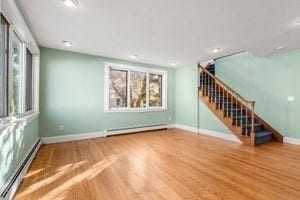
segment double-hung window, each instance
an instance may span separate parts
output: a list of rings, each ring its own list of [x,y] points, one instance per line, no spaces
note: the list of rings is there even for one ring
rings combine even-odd
[[[25,112],[30,111],[33,109],[33,56],[29,49],[27,47],[26,52],[26,57],[25,74],[25,79],[26,77],[25,84]]]
[[[24,56],[23,58],[24,52],[24,48],[22,40],[18,37],[16,33],[14,33],[12,39],[13,37],[12,44],[12,86],[11,109],[11,115],[15,116],[23,113],[23,92],[22,94],[23,88],[23,83],[24,75],[23,77],[24,65]]]
[[[167,109],[167,71],[148,68],[137,67],[119,64],[110,63],[106,63],[105,70],[105,111],[110,112],[131,112],[138,111],[136,112],[149,111],[158,111]]]
[[[8,50],[9,42],[9,25],[7,21],[1,16],[0,37],[0,118],[2,118],[8,116],[8,73],[9,67],[8,69],[9,49]]]
[[[34,56],[29,49],[27,45],[17,33],[13,29],[4,17],[1,14],[0,39],[0,122],[8,124],[16,117],[18,118],[23,117],[24,114],[34,114],[34,103],[33,99],[34,92],[33,88],[34,84],[33,80],[34,68]]]

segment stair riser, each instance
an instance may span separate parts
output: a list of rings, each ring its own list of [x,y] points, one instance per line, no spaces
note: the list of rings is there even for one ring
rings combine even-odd
[[[267,135],[269,136],[266,136],[258,138],[255,139],[255,144],[257,145],[266,143],[272,140],[272,135]]]
[[[261,126],[255,126],[254,129],[255,132],[259,132],[263,130],[263,127]],[[248,129],[248,133],[252,132],[251,131],[251,127],[246,128]],[[246,129],[245,127],[243,133],[245,133]]]
[[[228,101],[227,97],[221,98],[223,97],[217,97],[216,99],[216,103],[224,103],[222,102],[228,103]]]
[[[251,124],[251,118],[249,117],[246,121],[246,118],[242,119],[243,120],[240,119],[236,120],[237,126],[241,126],[241,124],[244,125],[246,125],[246,123],[249,124]]]
[[[250,145],[250,141],[249,137],[251,133],[251,126],[252,120],[250,111],[246,113],[246,108],[235,104],[237,103],[235,99],[227,95],[227,92],[217,84],[213,77],[207,74],[209,73],[202,72],[200,78],[200,95],[204,103],[206,103],[210,110],[215,113],[218,118],[223,121],[223,122],[229,129],[233,131],[236,136],[240,138],[243,143]],[[273,139],[272,132],[264,129],[264,125],[256,122],[254,125],[255,139],[255,145],[266,143]],[[209,74],[215,75],[215,65],[211,65],[205,69],[211,73]],[[230,109],[237,109],[238,110],[232,110]]]
[[[210,82],[202,83],[200,81],[200,86],[206,89],[207,90],[213,91],[212,87],[213,89],[214,87],[214,83],[213,82],[209,83]]]
[[[244,115],[247,113],[243,110],[242,112],[241,110],[235,111],[227,110],[226,113],[227,111],[227,116],[234,116],[232,117]]]
[[[236,108],[236,104],[225,104],[219,103],[219,109],[225,109]]]

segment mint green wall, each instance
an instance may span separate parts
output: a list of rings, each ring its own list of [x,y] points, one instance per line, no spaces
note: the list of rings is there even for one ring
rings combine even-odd
[[[197,67],[195,66],[188,66],[181,68],[177,68],[175,74],[175,116],[176,124],[179,124],[193,127],[197,127],[197,71]]]
[[[247,99],[256,101],[256,112],[260,116],[281,133],[285,136],[297,138],[300,138],[300,125],[299,121],[300,117],[300,105],[298,101],[300,101],[300,50],[298,50],[279,54],[267,57],[257,57],[249,53],[244,53],[221,59],[216,62],[216,75],[227,83]],[[296,102],[287,102],[287,96],[295,96]]]
[[[0,147],[1,151],[0,156],[0,188],[4,184],[15,170],[37,140],[39,136],[39,130],[38,132],[39,123],[39,119],[37,118],[25,127],[21,127],[11,133],[5,133],[0,136]]]
[[[63,51],[45,48],[41,48],[40,107],[40,136],[45,137],[72,134],[91,132],[108,129],[157,124],[160,123],[174,123],[174,76],[175,70],[171,68],[161,67],[144,64],[128,62],[107,58]],[[137,66],[163,69],[168,71],[168,111],[133,113],[104,113],[104,68],[105,62],[109,62],[129,64]],[[64,125],[64,130],[60,132],[59,125]]]
[[[198,88],[198,69],[196,65],[194,66],[189,66],[176,69],[175,76],[175,108],[176,124],[188,126],[196,128],[199,126],[199,128],[220,132],[231,134],[230,130],[225,126],[223,124],[207,107],[202,101],[198,101],[197,86]],[[199,105],[199,124],[197,122],[198,116],[197,109]]]

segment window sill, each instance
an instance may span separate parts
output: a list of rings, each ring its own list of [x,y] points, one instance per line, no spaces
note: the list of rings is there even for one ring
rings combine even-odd
[[[39,112],[33,111],[29,112],[28,112],[20,116],[14,117],[10,117],[0,122],[0,135],[9,133],[14,131],[19,128],[21,128],[25,126],[35,119],[39,116]]]
[[[123,108],[121,109],[115,109],[105,110],[106,113],[127,113],[142,112],[155,112],[166,111],[169,109],[165,108],[138,108],[134,109],[130,108]]]

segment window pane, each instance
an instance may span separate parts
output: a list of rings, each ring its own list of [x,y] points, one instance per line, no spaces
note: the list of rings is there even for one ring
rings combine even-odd
[[[28,111],[32,110],[32,59],[33,57],[30,51],[27,48],[26,53],[26,101],[25,106],[26,104],[25,110]]]
[[[141,108],[146,107],[146,73],[144,72],[139,72],[133,71],[131,72],[130,73],[130,107],[133,108]]]
[[[8,65],[8,24],[1,16],[0,36],[0,117],[2,117],[7,116],[8,112],[7,111],[7,104],[8,100],[7,96],[7,89],[8,83],[7,85]]]
[[[109,76],[109,108],[127,107],[127,71],[118,70],[110,69]]]
[[[149,81],[149,107],[161,107],[162,105],[162,75],[160,75],[150,74]]]
[[[12,70],[12,94],[11,109],[11,113],[12,115],[16,115],[21,114],[22,110],[22,73],[23,57],[22,59],[23,51],[23,45],[19,38],[15,35],[14,35],[13,39],[13,43],[12,45],[13,49],[12,60],[13,58],[12,65],[13,69]]]

